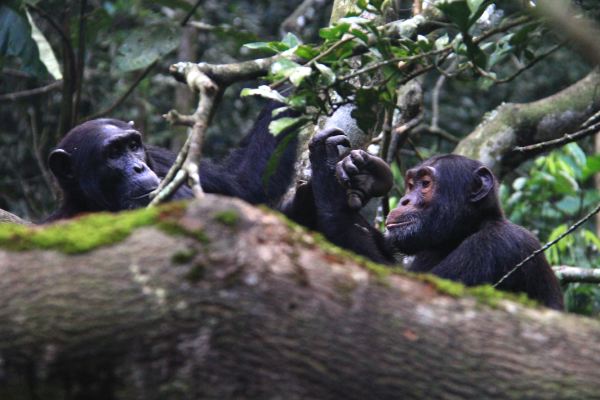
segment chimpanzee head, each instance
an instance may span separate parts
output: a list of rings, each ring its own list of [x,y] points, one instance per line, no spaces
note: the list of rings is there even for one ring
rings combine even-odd
[[[113,119],[96,119],[84,123],[71,130],[51,153],[49,157],[49,167],[57,179],[63,192],[63,209],[70,209],[78,212],[104,210],[115,211],[145,206],[149,201],[149,193],[157,187],[160,180],[148,165],[148,158],[142,140],[141,133],[134,128],[133,124]]]
[[[497,195],[497,182],[491,171],[480,162],[456,155],[445,155],[432,158],[407,171],[405,179],[406,195],[401,198],[397,207],[389,213],[386,223],[388,237],[398,250],[406,254],[414,254],[426,249],[437,249],[441,250],[453,248],[490,219],[501,218],[502,214]]]

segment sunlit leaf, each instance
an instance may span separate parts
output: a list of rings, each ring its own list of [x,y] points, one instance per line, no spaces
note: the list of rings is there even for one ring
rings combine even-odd
[[[252,96],[256,95],[265,98],[277,101],[285,104],[286,98],[277,91],[273,89],[266,85],[262,85],[257,88],[253,89],[247,88],[243,89],[240,95],[241,97]]]

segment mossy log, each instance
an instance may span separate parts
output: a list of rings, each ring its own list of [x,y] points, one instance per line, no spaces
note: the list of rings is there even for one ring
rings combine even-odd
[[[428,277],[419,277],[374,265],[340,250],[273,213],[236,200],[208,195],[204,200],[116,216],[102,215],[47,227],[0,226],[0,399],[388,399],[595,398],[600,392],[600,322],[564,314],[534,306],[488,288],[466,290],[462,286]],[[45,242],[48,228],[65,239]],[[81,247],[69,243],[93,234],[94,238]]]
[[[559,138],[578,129],[582,123],[600,110],[600,97],[597,92],[600,85],[600,73],[599,69],[595,69],[585,77],[572,85],[553,95],[534,102],[521,104],[513,103],[504,103],[495,110],[487,114],[475,130],[464,138],[455,149],[455,153],[479,160],[491,168],[500,175],[507,173],[524,161],[541,153],[543,151],[531,151],[524,153],[513,150],[517,146],[524,146]]]

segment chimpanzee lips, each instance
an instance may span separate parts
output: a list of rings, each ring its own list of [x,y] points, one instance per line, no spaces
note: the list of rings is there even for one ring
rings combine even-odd
[[[157,188],[154,188],[141,194],[137,194],[130,197],[130,199],[135,200],[142,199],[147,197]]]
[[[406,220],[408,221],[394,222],[386,223],[386,227],[387,229],[396,228],[407,226],[415,222],[412,220]]]

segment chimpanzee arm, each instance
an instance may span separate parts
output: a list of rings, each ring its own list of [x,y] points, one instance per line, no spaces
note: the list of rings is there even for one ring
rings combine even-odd
[[[273,206],[277,204],[285,193],[293,177],[297,143],[297,131],[287,130],[274,137],[269,131],[269,125],[273,119],[272,114],[274,109],[284,106],[280,103],[270,102],[261,112],[250,132],[243,138],[238,148],[232,151],[224,161],[217,164],[204,161],[200,168],[202,185],[205,191],[224,194],[241,198],[253,204],[264,203]],[[287,111],[276,116],[279,118],[292,115],[293,111]]]
[[[339,129],[327,129],[316,134],[309,144],[312,175],[311,183],[317,222],[317,229],[323,233],[333,243],[367,257],[374,261],[382,263],[393,263],[394,259],[391,252],[387,249],[382,234],[365,220],[356,209],[349,206],[347,189],[338,182],[335,172],[336,165],[340,158],[338,146],[350,147],[347,137]]]

